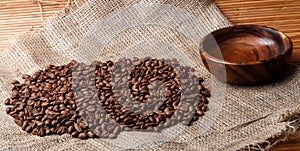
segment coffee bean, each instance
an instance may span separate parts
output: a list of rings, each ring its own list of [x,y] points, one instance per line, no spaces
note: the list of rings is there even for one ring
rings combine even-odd
[[[75,131],[71,133],[71,136],[75,138],[76,137],[78,137],[79,132]]]
[[[81,132],[78,136],[79,139],[86,139],[87,137],[87,135],[84,131],[82,134]]]
[[[113,132],[113,134],[117,134],[116,135],[120,133],[121,129],[121,127],[120,126],[116,126]]]
[[[57,134],[60,135],[64,134],[66,130],[66,127],[62,126],[57,129]]]
[[[11,84],[15,85],[20,83],[18,82],[20,81],[15,80],[12,80]]]
[[[42,102],[41,105],[43,107],[47,106],[49,103],[47,102]]]
[[[25,131],[28,133],[30,133],[32,129],[32,125],[27,125],[29,126],[25,127]]]
[[[6,105],[10,105],[11,100],[9,99],[11,98],[7,98],[6,100],[5,98],[4,104]]]
[[[12,110],[13,109],[9,107],[7,108],[6,109],[6,113],[9,114],[10,114]]]
[[[82,129],[80,125],[76,123],[75,122],[74,128],[77,130],[75,131],[82,132]]]
[[[34,135],[37,135],[39,131],[38,128],[34,128],[36,129],[33,129],[31,133]]]
[[[93,138],[94,136],[94,132],[91,130],[90,129],[87,133],[87,134],[89,138]]]
[[[11,98],[4,100],[4,105],[13,105],[10,107],[6,108],[6,112],[14,118],[16,124],[24,130],[40,136],[69,133],[73,137],[84,139],[94,137],[115,138],[122,130],[143,129],[151,131],[159,131],[161,127],[169,127],[181,120],[188,125],[197,120],[199,116],[203,116],[207,108],[208,98],[212,94],[201,84],[204,80],[193,75],[194,69],[189,67],[180,66],[176,60],[160,59],[153,59],[148,57],[143,60],[136,58],[130,59],[122,58],[115,62],[109,61],[105,62],[95,61],[92,66],[73,61],[66,65],[60,66],[48,65],[46,70],[40,70],[31,75],[24,74],[22,77],[25,81],[22,83],[16,80],[12,80],[13,87],[11,94]],[[179,104],[186,101],[191,102],[183,105]],[[175,111],[182,111],[183,113],[178,113]],[[96,84],[96,91],[93,90]]]
[[[45,125],[45,123],[41,121],[38,121],[37,124],[37,126],[41,127]]]
[[[46,128],[45,131],[46,136],[47,135],[51,134],[51,129],[50,128]]]
[[[116,139],[117,137],[117,135],[113,133],[111,134],[110,134],[107,136],[111,139]]]
[[[14,121],[17,125],[21,127],[23,124],[21,120],[14,120]]]
[[[44,128],[43,128],[39,129],[39,130],[37,135],[41,137],[45,136],[46,134],[46,132]]]
[[[49,126],[49,124],[50,126],[52,121],[49,119],[48,118],[45,122],[45,125]]]

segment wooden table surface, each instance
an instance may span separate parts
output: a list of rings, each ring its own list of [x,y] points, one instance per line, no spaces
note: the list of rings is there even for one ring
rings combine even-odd
[[[240,24],[257,24],[272,27],[286,33],[292,40],[294,44],[294,50],[293,57],[296,62],[297,59],[299,64],[300,57],[300,0],[223,0],[214,0],[224,14],[231,22],[237,25]],[[6,43],[9,37],[17,33],[29,31],[35,28],[42,28],[42,22],[56,12],[66,6],[68,0],[0,0],[0,50],[7,46]],[[300,137],[277,145],[272,150],[281,151],[285,151],[300,150]]]
[[[300,0],[214,0],[223,13],[232,23],[236,25],[243,24],[255,24],[267,26],[272,27],[287,34],[292,40],[294,45],[294,49],[293,58],[296,64],[300,64]],[[276,145],[272,150],[279,151],[300,151],[300,136],[298,138]],[[300,130],[296,133],[300,134]]]

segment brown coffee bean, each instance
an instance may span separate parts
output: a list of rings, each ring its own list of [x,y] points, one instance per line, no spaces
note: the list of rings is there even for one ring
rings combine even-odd
[[[112,131],[116,128],[112,125],[108,125],[106,128],[107,131],[110,132],[114,132]]]
[[[25,131],[29,133],[30,133],[33,127],[31,124],[29,125],[25,128]]]
[[[37,135],[41,137],[45,136],[46,134],[45,130],[46,129],[43,128],[39,129],[39,130]]]
[[[89,138],[93,138],[95,134],[94,133],[92,130],[89,130],[87,133],[87,134]]]
[[[10,114],[12,110],[13,109],[9,107],[7,108],[6,109],[6,113],[9,114]]]
[[[47,102],[42,102],[41,105],[43,107],[47,106],[49,103]]]
[[[14,121],[18,126],[22,127],[23,123],[21,120],[14,120]]]
[[[65,110],[61,111],[62,116],[63,115],[65,115],[69,114],[69,112]]]
[[[86,139],[87,137],[87,135],[84,131],[82,134],[81,132],[78,136],[79,139]]]
[[[201,116],[204,114],[203,111],[199,110],[197,110],[197,114]]]
[[[24,121],[22,127],[23,130],[25,130],[29,123],[28,121]]]
[[[110,134],[107,136],[111,139],[116,139],[117,137],[117,135],[115,134]]]
[[[31,133],[34,135],[37,135],[39,131],[39,130],[40,129],[37,128],[33,129]]]
[[[62,126],[57,129],[57,134],[60,135],[64,134],[66,130],[66,127]]]
[[[14,84],[19,84],[19,81],[15,80],[12,80],[11,84],[16,85]]]
[[[121,129],[121,127],[120,126],[116,126],[113,132],[113,134],[117,135],[118,134],[120,133]]]
[[[45,122],[45,125],[49,126],[49,124],[50,126],[52,121],[49,119],[48,118]]]
[[[79,132],[77,131],[75,131],[71,133],[71,136],[75,138],[76,137],[78,137]]]
[[[50,128],[46,128],[45,131],[46,136],[47,135],[51,134],[51,129]]]
[[[74,133],[74,125],[73,127],[72,125],[68,127],[68,132],[70,135],[73,131]]]
[[[39,122],[38,120],[37,125],[37,126],[41,127],[45,125],[45,123],[43,122]]]
[[[95,61],[93,66],[87,65],[73,61],[66,65],[60,66],[48,65],[46,70],[40,70],[31,75],[21,75],[24,80],[24,84],[16,80],[11,82],[14,86],[11,92],[11,98],[4,100],[4,105],[13,105],[5,111],[14,118],[17,125],[23,128],[22,129],[37,135],[43,136],[51,134],[58,134],[69,133],[73,137],[84,139],[92,137],[116,138],[122,129],[130,130],[130,128],[159,131],[161,127],[168,127],[172,125],[177,121],[184,120],[188,125],[197,120],[199,116],[203,116],[206,109],[206,105],[211,94],[202,84],[204,80],[193,75],[194,69],[189,67],[180,66],[176,60],[146,58],[142,61],[137,58],[131,59],[122,58],[114,63],[111,61],[105,62]],[[183,107],[180,104],[181,100],[194,100],[199,99],[198,102],[188,104]],[[187,93],[187,97],[181,95],[182,92]],[[178,111],[186,111],[181,114],[175,112]],[[112,69],[114,69],[115,76],[112,76]],[[92,91],[94,87],[96,85],[96,92]],[[116,121],[122,125],[117,127]],[[194,92],[200,93],[200,97],[198,98],[199,94],[194,94]],[[99,100],[95,99],[97,96]],[[155,107],[154,111],[151,110]]]
[[[205,105],[201,107],[202,111],[205,111],[203,112],[207,111],[207,106]]]
[[[6,105],[10,105],[10,100],[11,102],[10,98],[6,98],[8,99],[5,99],[4,104]]]
[[[171,122],[170,118],[166,118],[166,120],[164,124],[164,127],[166,127],[170,126]]]
[[[73,124],[73,121],[68,121],[64,124],[67,126],[69,126]]]
[[[75,131],[82,132],[82,130],[81,126],[77,123],[75,123],[74,128],[77,130]]]

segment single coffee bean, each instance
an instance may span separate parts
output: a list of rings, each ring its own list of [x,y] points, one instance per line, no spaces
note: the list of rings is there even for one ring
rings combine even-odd
[[[75,138],[76,137],[78,137],[79,132],[75,131],[71,133],[71,136]]]
[[[52,121],[49,119],[48,118],[45,122],[45,125],[49,126],[49,124],[50,126]]]
[[[46,128],[45,131],[46,136],[47,135],[51,134],[51,129],[50,128]]]
[[[81,126],[77,123],[75,123],[74,128],[77,130],[75,131],[82,132],[82,130]]]
[[[121,129],[121,127],[120,126],[116,126],[113,132],[113,134],[117,135],[118,134],[120,133]]]
[[[39,131],[37,135],[41,137],[45,136],[46,133],[44,128],[40,128],[42,129],[39,129]]]
[[[87,134],[89,138],[93,138],[95,134],[94,133],[92,130],[89,130],[87,133]]]
[[[18,126],[22,127],[23,124],[21,120],[14,120],[14,121]]]
[[[12,80],[11,84],[16,85],[14,84],[19,84],[19,81],[15,80]]]
[[[117,137],[117,135],[115,134],[110,134],[107,136],[111,139],[116,139]]]
[[[83,132],[79,134],[78,137],[80,139],[86,139],[87,138],[87,134],[84,132]]]
[[[4,104],[6,105],[10,105],[10,100],[11,102],[10,98],[6,98],[8,99],[5,99]]]
[[[45,125],[45,123],[41,121],[38,121],[37,124],[37,126],[41,127]]]
[[[6,113],[9,114],[10,114],[12,110],[13,109],[9,107],[7,108],[6,109]]]
[[[37,129],[36,127],[35,129],[33,129],[31,133],[34,135],[38,135],[39,131],[38,127]]]

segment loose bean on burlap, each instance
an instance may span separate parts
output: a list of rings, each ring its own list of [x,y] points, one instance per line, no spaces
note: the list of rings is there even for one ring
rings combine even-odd
[[[214,3],[210,0],[112,0],[108,1],[100,0],[89,0],[79,3],[74,7],[66,9],[53,18],[47,21],[44,29],[16,36],[8,41],[9,46],[0,52],[0,95],[2,100],[10,96],[10,81],[14,79],[20,80],[21,74],[31,74],[40,69],[44,69],[48,63],[58,65],[65,64],[74,59],[88,63],[94,60],[115,60],[121,57],[131,57],[176,58],[183,65],[188,65],[196,68],[198,76],[205,77],[205,84],[212,93],[208,110],[205,116],[190,127],[179,125],[169,128],[160,133],[140,132],[122,132],[116,140],[104,139],[95,139],[81,140],[72,138],[68,135],[40,137],[28,134],[15,124],[12,118],[5,114],[5,106],[1,102],[0,133],[0,147],[4,150],[91,150],[99,149],[108,150],[137,149],[146,150],[150,149],[169,150],[237,150],[248,146],[262,143],[275,136],[286,135],[299,126],[297,117],[300,107],[299,79],[300,71],[297,67],[288,70],[287,76],[274,83],[258,86],[246,87],[227,85],[218,81],[207,72],[200,60],[198,49],[198,43],[203,36],[214,30],[231,25],[229,21],[224,17]]]

